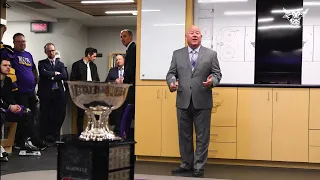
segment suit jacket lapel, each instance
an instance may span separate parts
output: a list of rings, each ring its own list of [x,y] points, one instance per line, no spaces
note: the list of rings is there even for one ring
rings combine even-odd
[[[192,75],[199,64],[202,59],[205,49],[201,46],[199,50],[198,56],[196,62],[194,69],[192,73]]]
[[[185,57],[187,65],[187,66],[189,69],[191,73],[192,69],[190,58],[189,55],[188,46],[186,46],[184,50],[184,53],[186,57]]]

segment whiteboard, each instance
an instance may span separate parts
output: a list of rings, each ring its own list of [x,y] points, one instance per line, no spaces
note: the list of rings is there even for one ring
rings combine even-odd
[[[221,83],[228,84],[254,84],[254,58],[255,24],[254,15],[244,16],[225,16],[224,11],[230,10],[230,3],[199,3],[195,0],[194,11],[194,22],[200,29],[203,35],[202,45],[216,51],[222,75]],[[240,8],[255,9],[255,3],[238,3]]]
[[[140,69],[140,79],[149,80],[165,80],[167,72],[168,72],[172,58],[173,51],[181,48],[185,46],[185,21],[186,13],[185,15],[186,4],[186,0],[142,0],[141,27]]]
[[[309,40],[313,42],[313,43],[308,50],[310,52],[312,47],[313,56],[312,60],[304,61],[302,65],[302,84],[310,84],[319,85],[320,83],[320,50],[319,52],[320,46],[320,26],[312,26],[312,30],[313,38],[312,40]],[[307,30],[305,31],[311,33],[311,27],[309,30]],[[302,28],[305,29],[305,26]],[[305,50],[302,51],[305,52]],[[305,44],[306,45],[307,41]]]

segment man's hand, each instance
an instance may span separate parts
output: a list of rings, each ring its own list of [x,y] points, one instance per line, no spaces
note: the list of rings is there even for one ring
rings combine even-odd
[[[204,82],[203,83],[204,86],[209,88],[212,84],[212,79],[213,77],[211,73],[207,78],[208,79]]]
[[[57,72],[56,70],[55,75],[60,75],[60,72]]]
[[[118,77],[115,81],[115,83],[119,84],[122,83],[123,83],[123,79],[119,78]]]
[[[171,83],[170,86],[170,90],[173,92],[177,90],[178,88],[178,82],[177,80],[175,84]]]
[[[11,105],[10,108],[9,108],[12,113],[19,113],[21,111],[21,107],[18,105]]]

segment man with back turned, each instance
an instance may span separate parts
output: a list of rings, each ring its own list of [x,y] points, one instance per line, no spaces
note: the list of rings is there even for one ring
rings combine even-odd
[[[171,92],[177,91],[177,96],[176,101],[178,125],[179,147],[182,161],[179,168],[172,171],[173,174],[180,174],[180,175],[192,173],[195,177],[204,177],[204,166],[207,160],[210,137],[211,111],[213,106],[212,93],[212,88],[219,84],[222,76],[216,52],[201,45],[202,35],[200,29],[196,26],[192,26],[187,30],[186,39],[189,46],[174,51],[172,58],[171,65],[167,74],[166,79],[168,85]],[[196,139],[196,151],[193,150],[193,124],[195,125]]]

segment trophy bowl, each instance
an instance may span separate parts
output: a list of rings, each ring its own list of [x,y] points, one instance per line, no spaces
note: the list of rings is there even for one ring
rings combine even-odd
[[[128,91],[129,87],[133,85],[129,84],[125,84],[107,83],[99,82],[77,81],[67,81],[72,101],[80,108],[85,110],[85,112],[88,118],[88,122],[86,127],[79,137],[80,140],[87,141],[93,141],[116,140],[120,140],[123,138],[116,136],[114,132],[110,130],[109,123],[109,116],[112,111],[119,108],[124,102],[126,98]]]

